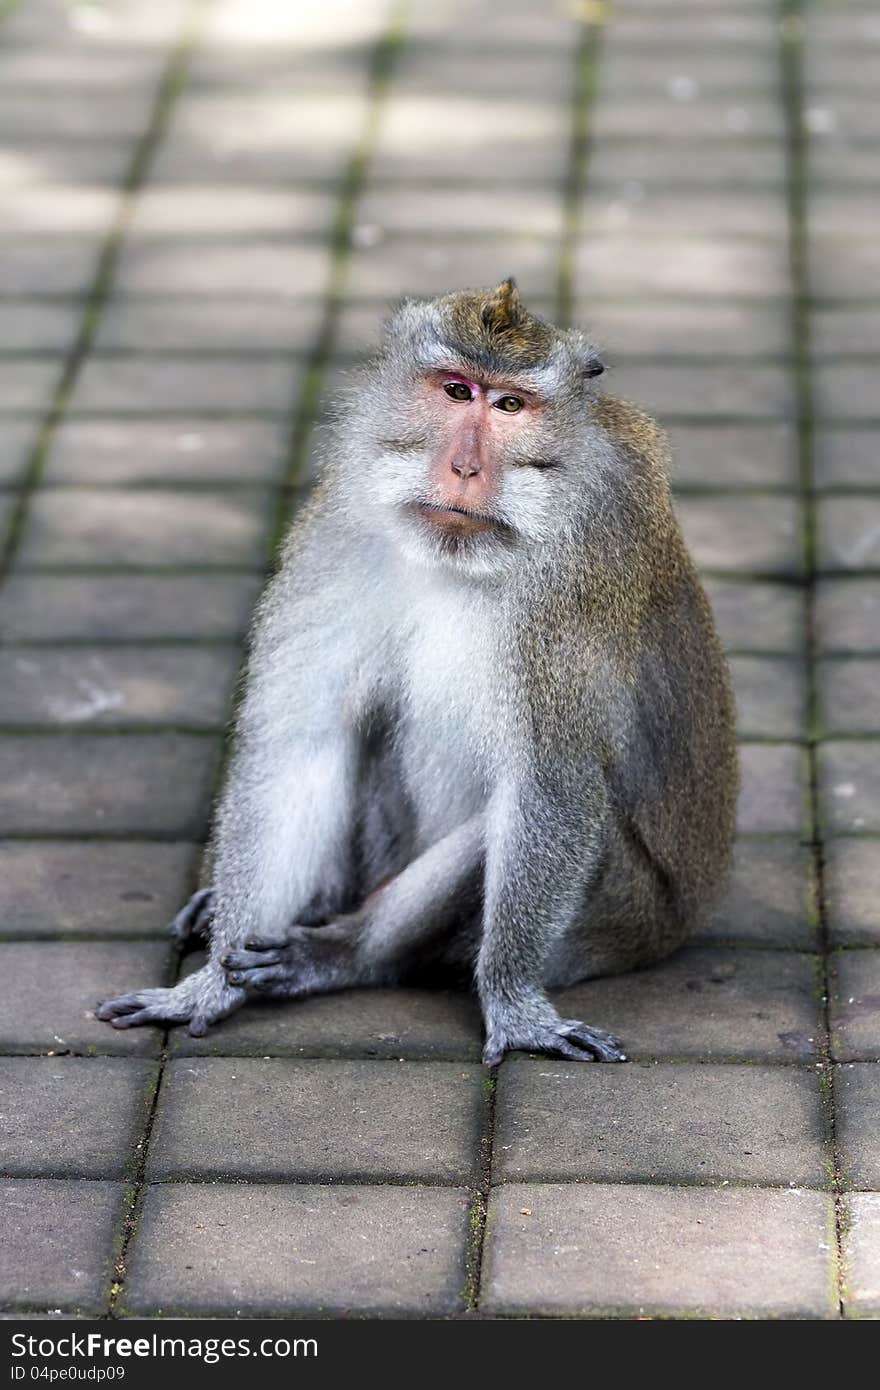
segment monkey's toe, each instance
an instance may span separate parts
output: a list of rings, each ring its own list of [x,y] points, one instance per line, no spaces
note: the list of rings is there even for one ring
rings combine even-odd
[[[561,1020],[556,1024],[525,1029],[507,1038],[493,1036],[488,1039],[483,1054],[485,1064],[491,1066],[499,1065],[507,1051],[518,1050],[543,1053],[579,1061],[624,1062],[627,1058],[616,1038],[605,1030],[592,1028],[576,1020]]]
[[[566,1050],[563,1055],[574,1057],[583,1060],[596,1060],[604,1062],[622,1062],[628,1060],[615,1036],[605,1030],[592,1028],[576,1020],[568,1020],[563,1022],[560,1032],[560,1041],[567,1043],[570,1050]]]
[[[162,1008],[169,991],[162,989],[156,989],[129,993],[99,1002],[95,1010],[95,1015],[99,1020],[109,1022],[114,1028],[123,1029],[150,1023],[161,1023],[167,1020],[167,1011]]]

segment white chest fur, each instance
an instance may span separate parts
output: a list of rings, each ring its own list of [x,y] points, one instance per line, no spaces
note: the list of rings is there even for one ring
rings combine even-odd
[[[474,814],[484,803],[493,778],[493,756],[498,744],[497,656],[498,624],[492,599],[471,585],[452,582],[415,598],[403,651],[405,699],[401,731],[404,772],[418,818],[419,839],[424,843],[433,843]]]

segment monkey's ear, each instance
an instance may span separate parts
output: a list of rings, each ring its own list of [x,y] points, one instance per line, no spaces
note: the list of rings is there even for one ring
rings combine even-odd
[[[603,374],[606,369],[603,361],[596,355],[586,363],[583,369],[583,374],[585,378],[594,378]]]

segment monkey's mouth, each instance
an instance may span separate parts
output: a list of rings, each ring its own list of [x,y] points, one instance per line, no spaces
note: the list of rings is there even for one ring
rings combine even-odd
[[[454,504],[442,504],[422,501],[411,504],[412,508],[419,517],[430,525],[445,531],[463,534],[474,534],[491,530],[507,529],[497,519],[481,512]]]

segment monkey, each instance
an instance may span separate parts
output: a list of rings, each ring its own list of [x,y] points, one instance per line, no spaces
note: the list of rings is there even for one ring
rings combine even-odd
[[[597,349],[580,329],[556,327],[527,309],[512,278],[495,287],[401,302],[375,355],[342,395],[319,483],[289,529],[278,569],[257,608],[229,772],[216,812],[211,848],[212,880],[175,919],[179,940],[210,934],[209,962],[172,988],[148,989],[103,1001],[95,1012],[114,1026],[185,1024],[196,1037],[251,998],[292,999],[351,987],[465,981],[480,999],[487,1065],[516,1049],[580,1060],[625,1061],[621,1043],[607,1030],[560,1016],[550,993],[584,979],[653,964],[681,946],[711,904],[729,866],[738,780],[730,680],[709,607],[672,509],[666,437],[651,417],[596,384],[605,367]]]

